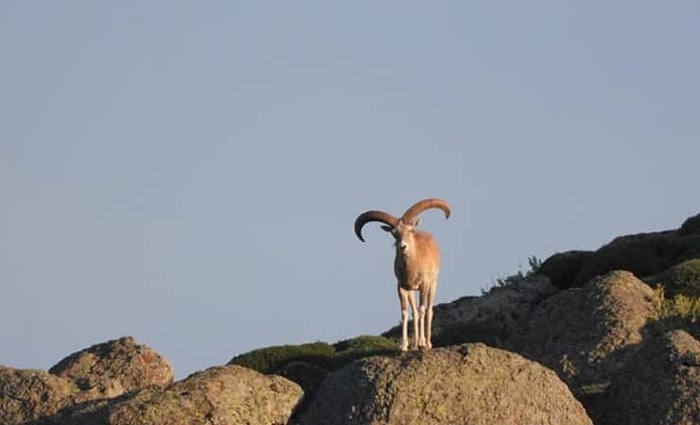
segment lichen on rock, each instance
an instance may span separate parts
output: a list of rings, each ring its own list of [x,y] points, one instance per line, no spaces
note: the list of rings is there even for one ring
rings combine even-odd
[[[92,398],[104,397],[109,398],[118,396],[124,393],[146,388],[153,386],[161,387],[171,384],[174,378],[173,368],[168,360],[148,346],[138,344],[133,337],[125,337],[97,344],[68,356],[49,369],[49,373],[72,380],[84,391],[90,391],[95,394]]]
[[[439,348],[424,352],[412,352],[396,357],[377,356],[359,360],[330,375],[319,387],[308,409],[297,422],[307,425],[336,424],[389,424],[394,425],[424,423],[438,424],[480,424],[509,423],[548,424],[553,423],[592,424],[584,409],[554,372],[517,354],[475,343],[448,348]]]
[[[4,425],[21,425],[45,416],[53,415],[61,409],[73,404],[80,391],[78,387],[70,380],[52,375],[44,371],[29,369],[17,369],[0,366],[0,423]]]

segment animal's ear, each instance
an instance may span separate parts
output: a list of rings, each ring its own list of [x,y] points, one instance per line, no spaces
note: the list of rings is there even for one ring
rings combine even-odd
[[[393,227],[388,225],[383,225],[381,226],[382,230],[383,230],[390,233],[393,231]]]
[[[417,227],[420,222],[420,218],[416,218],[412,224],[415,227]]]

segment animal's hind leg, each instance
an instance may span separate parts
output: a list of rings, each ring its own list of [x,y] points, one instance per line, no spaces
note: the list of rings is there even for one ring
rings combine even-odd
[[[430,342],[429,338],[430,336],[429,329],[426,329],[426,327],[429,323],[426,316],[426,304],[428,297],[428,292],[424,287],[419,290],[420,295],[419,302],[420,315],[419,326],[419,348],[430,348]]]
[[[427,350],[432,348],[431,338],[432,336],[433,307],[435,295],[436,282],[434,284],[429,286],[421,291],[420,302],[421,316],[425,316],[423,332],[425,337],[425,342],[424,346]]]

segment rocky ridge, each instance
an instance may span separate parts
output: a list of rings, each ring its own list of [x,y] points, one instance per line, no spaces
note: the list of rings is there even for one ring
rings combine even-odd
[[[67,357],[47,371],[0,367],[0,423],[10,425],[206,424],[305,424],[502,423],[643,424],[700,424],[700,349],[698,320],[700,312],[700,214],[685,221],[679,229],[619,237],[596,251],[573,251],[555,254],[529,275],[494,288],[480,297],[466,297],[435,307],[435,350],[402,354],[386,348],[397,329],[389,329],[384,337],[364,337],[332,345],[320,343],[264,348],[173,382],[172,367],[165,357],[130,337],[94,345]]]

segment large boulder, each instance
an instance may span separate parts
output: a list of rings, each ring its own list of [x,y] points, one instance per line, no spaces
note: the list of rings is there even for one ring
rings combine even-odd
[[[140,392],[132,398],[110,407],[106,424],[111,425],[134,425],[199,424],[211,423],[221,425],[231,425],[246,424],[255,425],[286,424],[303,395],[303,391],[297,384],[276,375],[267,375],[236,365],[214,367],[194,374],[182,381],[176,383],[165,389],[151,389]],[[89,425],[89,421],[81,425]]]
[[[62,360],[50,369],[49,373],[72,380],[81,390],[93,393],[95,398],[103,397],[108,398],[115,397],[124,393],[142,389],[152,386],[163,387],[173,382],[173,370],[169,361],[149,347],[137,344],[136,340],[132,337],[124,337],[119,339],[97,344],[72,354]]]
[[[598,404],[593,410],[598,423],[622,425],[690,425],[700,423],[700,343],[685,331],[677,330],[651,340],[622,368]]]
[[[575,250],[565,252],[557,253],[548,258],[542,263],[538,269],[538,273],[546,276],[550,278],[552,284],[559,289],[567,289],[573,287],[575,284],[577,276],[586,262],[594,256],[594,252],[590,251],[583,251]]]
[[[70,355],[51,368],[49,372],[37,370],[24,370],[0,367],[0,421],[3,425],[18,424],[24,425],[32,421],[39,423],[58,423],[52,417],[62,417],[69,413],[90,411],[107,406],[108,401],[123,394],[151,387],[163,387],[173,382],[173,369],[168,361],[150,348],[143,345],[138,345],[132,336],[95,345]]]
[[[556,287],[562,289],[584,286],[590,279],[615,270],[627,270],[640,277],[645,278],[658,273],[683,261],[700,257],[700,214],[686,219],[679,229],[619,236],[595,251],[572,251],[555,254],[543,262],[537,271],[548,276]]]
[[[588,384],[608,381],[625,362],[638,348],[646,334],[645,327],[648,321],[658,316],[653,304],[653,290],[628,271],[615,271],[594,279],[582,288],[573,288],[560,292],[544,301],[534,309],[532,315],[523,325],[520,335],[509,342],[508,348],[535,360],[559,372],[569,383]]]
[[[584,409],[554,372],[537,363],[510,352],[477,343],[404,354],[399,357],[371,357],[359,360],[331,374],[318,388],[306,411],[298,419],[298,423],[308,425],[335,424],[415,424],[419,423],[440,424],[592,424]]]
[[[44,371],[27,369],[16,369],[0,366],[0,423],[4,425],[16,425],[25,424],[44,416],[52,415],[61,409],[74,403],[79,390],[72,381],[49,374]]]
[[[97,400],[75,405],[32,425],[130,425],[211,424],[224,425],[245,424],[254,425],[287,424],[304,391],[296,384],[277,375],[265,375],[250,369],[235,365],[213,367],[194,374],[165,388],[152,387],[135,393],[126,393],[118,398]]]

